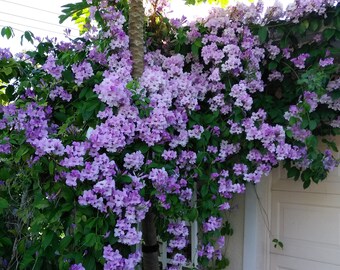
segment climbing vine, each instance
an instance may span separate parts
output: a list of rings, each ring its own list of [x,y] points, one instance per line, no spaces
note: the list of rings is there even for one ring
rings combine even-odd
[[[326,178],[328,172],[340,164],[331,154],[337,147],[329,138],[339,134],[339,67],[340,7],[337,1],[297,1],[284,11],[278,6],[272,7],[262,16],[262,4],[242,5],[213,10],[207,18],[191,23],[168,19],[161,14],[162,7],[146,18],[145,69],[139,81],[131,78],[132,67],[126,21],[128,6],[127,1],[84,1],[68,5],[62,18],[79,13],[83,34],[78,38],[59,43],[52,39],[35,39],[36,48],[13,56],[8,49],[0,49],[0,225],[0,266],[5,269],[133,269],[143,259],[136,247],[143,239],[139,225],[148,211],[158,212],[156,222],[160,238],[168,243],[168,252],[173,260],[169,269],[177,269],[188,261],[186,250],[189,243],[188,223],[197,220],[200,228],[199,269],[224,269],[229,264],[222,251],[226,237],[232,234],[229,222],[222,218],[224,211],[231,211],[233,197],[245,191],[247,185],[256,184],[282,161],[290,178],[301,179],[305,188]],[[12,29],[6,28],[0,33],[10,38]],[[318,149],[322,142],[329,148],[323,152]],[[195,188],[198,198],[193,201]],[[25,38],[34,38],[31,32]]]

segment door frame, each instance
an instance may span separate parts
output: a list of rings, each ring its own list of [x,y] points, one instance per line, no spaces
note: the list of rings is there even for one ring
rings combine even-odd
[[[270,173],[268,177],[263,177],[260,183],[255,185],[251,183],[247,185],[245,197],[245,213],[243,253],[243,270],[269,270],[270,264],[270,257],[271,237],[269,229],[270,229],[271,217],[271,188],[273,173]]]

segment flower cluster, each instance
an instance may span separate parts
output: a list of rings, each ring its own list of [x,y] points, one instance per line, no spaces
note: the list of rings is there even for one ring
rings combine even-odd
[[[38,59],[21,57],[18,61],[20,67],[29,66],[30,72],[19,74],[22,85],[13,84],[15,97],[0,107],[0,156],[12,161],[11,156],[27,155],[20,164],[39,167],[43,171],[42,176],[54,179],[47,186],[46,194],[40,210],[44,210],[46,202],[56,207],[65,200],[72,206],[78,202],[73,225],[69,220],[57,228],[70,226],[59,234],[67,234],[63,243],[69,238],[78,240],[79,231],[83,229],[84,242],[79,249],[88,256],[86,248],[93,248],[105,269],[133,269],[141,262],[141,253],[134,248],[144,240],[139,224],[144,220],[148,211],[157,211],[161,235],[168,243],[168,254],[172,255],[169,269],[177,269],[186,264],[185,250],[189,242],[189,224],[196,219],[203,235],[198,252],[199,261],[218,259],[222,261],[225,238],[223,212],[233,207],[231,198],[245,191],[247,183],[257,183],[282,161],[303,171],[317,168],[322,178],[339,164],[330,151],[317,152],[314,131],[319,127],[339,127],[340,102],[336,95],[340,81],[332,72],[335,59],[326,53],[319,57],[287,43],[283,48],[274,40],[264,42],[246,23],[262,23],[283,18],[295,22],[307,12],[325,13],[325,7],[336,2],[312,0],[306,4],[299,0],[285,12],[278,6],[268,9],[264,19],[260,15],[264,7],[260,1],[248,7],[242,4],[222,10],[214,9],[207,19],[179,28],[188,45],[198,49],[191,52],[181,48],[182,44],[176,39],[160,50],[146,48],[144,72],[139,80],[132,80],[132,59],[128,47],[129,39],[124,29],[125,19],[120,10],[104,1],[88,1],[90,16],[83,39],[55,44],[51,39],[51,49]],[[291,81],[293,91],[283,94],[271,87],[285,87],[286,81]],[[76,260],[69,269],[82,270],[88,262]],[[0,60],[13,57],[7,50],[0,50]],[[81,224],[88,212],[97,214],[86,224]],[[316,116],[320,108],[329,112],[327,117]],[[79,53],[84,54],[84,60],[74,56]],[[100,17],[98,24],[92,22]],[[180,44],[174,49],[171,44]],[[11,93],[10,86],[5,92]]]
[[[79,85],[86,79],[90,78],[93,74],[93,70],[91,64],[87,62],[82,62],[84,63],[77,64],[73,64],[72,67],[72,71],[74,72],[75,76],[75,82]]]
[[[3,59],[7,60],[13,57],[9,49],[10,48],[0,48],[0,60],[4,60]]]
[[[50,54],[47,58],[46,62],[45,63],[42,67],[43,70],[57,79],[60,79],[62,75],[62,70],[63,72],[64,68],[62,65],[58,65],[56,62],[57,59],[56,58],[53,54]]]

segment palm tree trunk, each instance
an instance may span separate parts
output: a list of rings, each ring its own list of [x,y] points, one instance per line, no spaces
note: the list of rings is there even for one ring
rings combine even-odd
[[[143,73],[144,67],[144,13],[143,0],[130,0],[129,21],[129,29],[130,49],[132,56],[133,66],[133,70],[132,75],[135,80],[139,79]]]
[[[129,21],[129,29],[130,49],[132,57],[133,67],[132,75],[135,80],[138,80],[141,76],[143,72],[144,68],[144,13],[143,0],[130,0]],[[145,219],[142,223],[142,230],[144,243],[143,248],[143,270],[159,270],[158,253],[157,234],[155,224],[155,217],[151,210],[147,214]]]
[[[143,250],[143,269],[146,270],[158,270],[160,269],[159,265],[158,256],[158,249],[157,234],[155,224],[155,215],[149,210],[150,211],[146,214],[146,218],[145,218],[142,223],[142,227],[143,239],[145,243],[142,250]]]

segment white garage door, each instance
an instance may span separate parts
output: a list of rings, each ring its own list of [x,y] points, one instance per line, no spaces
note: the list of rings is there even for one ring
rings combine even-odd
[[[301,181],[295,182],[290,179],[286,180],[286,172],[281,169],[277,169],[273,174],[271,191],[271,230],[274,236],[284,243],[284,250],[272,247],[270,251],[270,270],[340,270],[340,168],[336,168],[321,184],[313,185],[306,190],[303,190]],[[337,144],[340,149],[340,138],[338,137]]]

